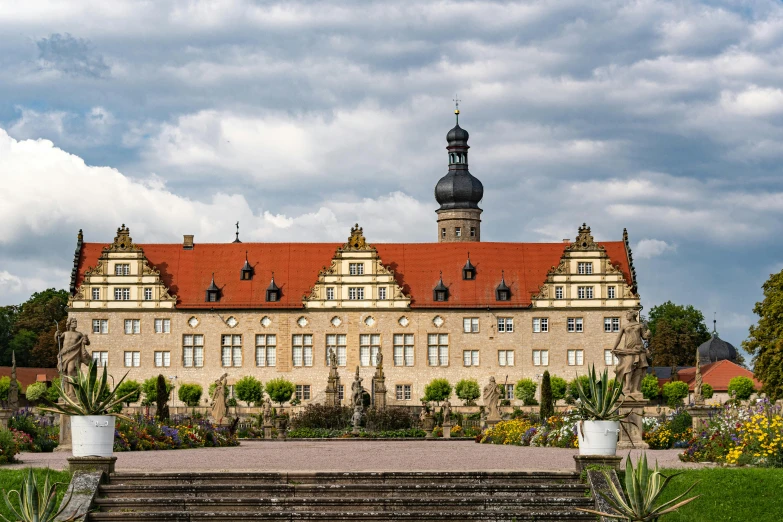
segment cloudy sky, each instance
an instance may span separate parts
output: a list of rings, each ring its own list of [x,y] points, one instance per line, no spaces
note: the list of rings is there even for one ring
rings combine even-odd
[[[783,8],[778,1],[611,1],[557,0],[537,2],[371,2],[135,1],[24,0],[0,5],[0,305],[22,302],[31,292],[51,286],[67,287],[77,230],[83,228],[86,241],[110,242],[118,225],[127,223],[136,242],[181,241],[182,234],[194,233],[197,241],[231,241],[237,219],[244,241],[340,241],[358,220],[370,241],[436,241],[433,186],[446,171],[445,134],[453,124],[453,97],[462,99],[461,124],[471,132],[471,171],[485,183],[482,238],[491,241],[560,241],[587,221],[598,239],[619,240],[625,226],[631,237],[645,310],[666,300],[696,305],[710,321],[717,311],[721,336],[737,345],[746,337],[763,281],[783,267],[780,233],[783,222]]]

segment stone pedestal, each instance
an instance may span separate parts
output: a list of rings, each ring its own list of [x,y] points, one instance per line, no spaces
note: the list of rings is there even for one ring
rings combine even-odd
[[[78,471],[102,471],[107,475],[115,472],[115,465],[117,458],[115,455],[110,457],[69,457],[67,460],[69,464],[69,469],[72,473]]]
[[[60,414],[59,433],[59,445],[53,450],[59,452],[72,452],[71,426],[71,420],[69,415]]]
[[[381,372],[376,372],[376,374],[373,378],[372,383],[373,387],[374,407],[377,409],[384,409],[386,406],[386,395],[387,391],[385,385],[385,378]]]
[[[575,455],[573,456],[575,463],[576,471],[580,472],[591,465],[596,465],[605,466],[615,470],[620,470],[620,464],[623,456],[613,455],[608,456],[602,455]]]
[[[11,417],[14,410],[2,408],[4,409],[0,409],[0,426],[4,429],[8,430],[8,422]]]
[[[443,438],[451,438],[451,430],[452,424],[448,422],[444,422],[442,425],[443,431]]]
[[[686,410],[692,417],[692,425],[693,435],[696,436],[707,427],[710,417],[718,412],[718,409],[713,407],[702,405],[697,405],[695,406],[687,407]]]
[[[635,449],[648,449],[648,444],[643,441],[643,425],[644,409],[649,401],[645,399],[639,399],[629,398],[622,401],[620,409],[620,413],[627,416],[620,421],[620,436],[617,447],[618,450]]]
[[[265,425],[264,427],[263,425],[264,435],[264,439],[267,440],[271,440],[272,438],[272,432],[273,426],[271,425]]]
[[[434,438],[433,432],[435,425],[435,419],[429,414],[427,414],[424,419],[423,423],[423,428],[426,434],[425,438],[429,439]]]

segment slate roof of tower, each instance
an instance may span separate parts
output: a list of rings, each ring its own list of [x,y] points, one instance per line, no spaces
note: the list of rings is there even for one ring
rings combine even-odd
[[[303,298],[317,282],[320,268],[328,267],[341,243],[196,243],[192,250],[184,250],[181,244],[138,244],[151,264],[160,271],[162,280],[171,295],[177,295],[177,308],[303,308]],[[373,243],[383,264],[394,271],[397,282],[411,298],[411,308],[519,308],[531,306],[531,295],[537,294],[551,268],[558,265],[567,243],[513,243],[471,242],[467,243]],[[79,260],[76,284],[81,285],[88,267],[95,266],[106,243],[83,243]],[[628,284],[632,282],[625,247],[622,241],[602,242],[612,263],[621,269]],[[444,285],[450,290],[447,302],[434,302],[432,289],[442,271]],[[501,271],[505,272],[505,281],[511,291],[510,301],[496,302],[495,290],[501,278]],[[218,302],[204,303],[204,289],[210,285],[212,273],[222,296]],[[251,280],[241,280],[235,271],[245,260],[246,251],[255,275]],[[281,293],[279,302],[267,302],[265,292],[273,275]],[[468,252],[477,273],[475,280],[463,280],[462,271]]]

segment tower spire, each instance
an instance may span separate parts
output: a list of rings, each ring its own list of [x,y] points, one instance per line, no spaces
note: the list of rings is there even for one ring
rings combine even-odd
[[[461,101],[455,93],[455,97],[453,100],[455,103],[455,111],[454,111],[456,118],[456,125],[459,125],[459,116],[460,112],[459,107],[459,102]]]
[[[235,240],[232,242],[237,243],[241,243],[240,239],[239,238],[239,223],[237,220],[236,225]]]

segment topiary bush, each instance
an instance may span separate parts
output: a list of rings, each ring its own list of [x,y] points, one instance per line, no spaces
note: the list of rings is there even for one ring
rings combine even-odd
[[[308,404],[304,409],[292,417],[290,421],[290,427],[293,429],[312,429],[335,430],[341,430],[350,426],[352,411],[349,407],[318,404]]]
[[[423,400],[428,402],[432,401],[439,402],[443,401],[449,398],[452,392],[452,387],[448,380],[440,378],[442,379],[434,379],[428,384],[425,387]]]
[[[125,402],[128,407],[132,403],[139,401],[141,394],[141,384],[136,381],[130,380],[132,381],[123,381],[117,389],[117,395],[121,397],[132,393],[133,395],[129,396]]]
[[[524,405],[532,405],[536,404],[535,397],[535,393],[538,385],[532,379],[524,378],[517,381],[514,392],[517,399],[522,400]]]
[[[688,397],[689,388],[685,382],[679,381],[674,381],[664,384],[662,390],[662,394],[666,402],[669,407],[675,409],[681,406],[684,398]]]
[[[705,400],[706,399],[710,399],[713,397],[714,393],[713,387],[709,384],[705,382],[702,386],[702,394]]]
[[[568,383],[565,399],[567,404],[574,404],[579,397],[578,391],[577,382],[581,383],[581,386],[589,398],[590,395],[589,378],[587,375],[582,375],[577,377]]]
[[[186,384],[181,384],[178,393],[179,399],[184,402],[187,406],[192,407],[198,406],[203,393],[203,388],[197,384]]]
[[[455,387],[455,393],[458,398],[464,401],[464,405],[469,406],[475,405],[475,400],[481,396],[481,393],[478,381],[475,379],[461,379]]]
[[[367,425],[372,427],[376,431],[384,431],[407,430],[417,427],[418,420],[407,407],[388,407],[384,409],[373,409],[367,410],[366,417]]]
[[[555,404],[559,401],[565,399],[566,394],[567,390],[567,384],[566,380],[560,377],[556,376],[550,376],[550,382],[552,393],[552,398]]]
[[[157,403],[158,376],[147,378],[141,385],[141,390],[143,394],[142,405],[147,406]],[[173,387],[172,383],[166,378],[166,388],[167,394],[170,394]]]
[[[641,391],[644,398],[649,400],[653,400],[657,399],[660,395],[661,391],[659,387],[658,380],[655,374],[648,374],[642,379],[641,386]]]
[[[267,393],[272,401],[277,402],[282,407],[283,404],[291,399],[295,392],[295,385],[289,381],[281,377],[268,381],[265,387]]]
[[[730,397],[733,393],[737,400],[748,400],[755,391],[754,383],[750,378],[742,376],[733,377],[729,382],[728,389]]]
[[[52,385],[46,390],[45,398],[51,402],[57,402],[59,398],[58,390],[60,386],[60,380],[59,376],[52,381]]]
[[[237,381],[234,386],[234,390],[237,398],[242,401],[246,402],[249,408],[252,403],[257,405],[263,400],[263,387],[262,382],[252,376],[245,376]]]
[[[541,393],[541,397],[539,413],[541,419],[545,420],[554,415],[554,402],[553,402],[551,385],[549,373],[547,369],[542,376]]]
[[[25,391],[25,395],[28,401],[33,402],[37,401],[46,395],[47,387],[44,382],[35,382],[30,384]]]

